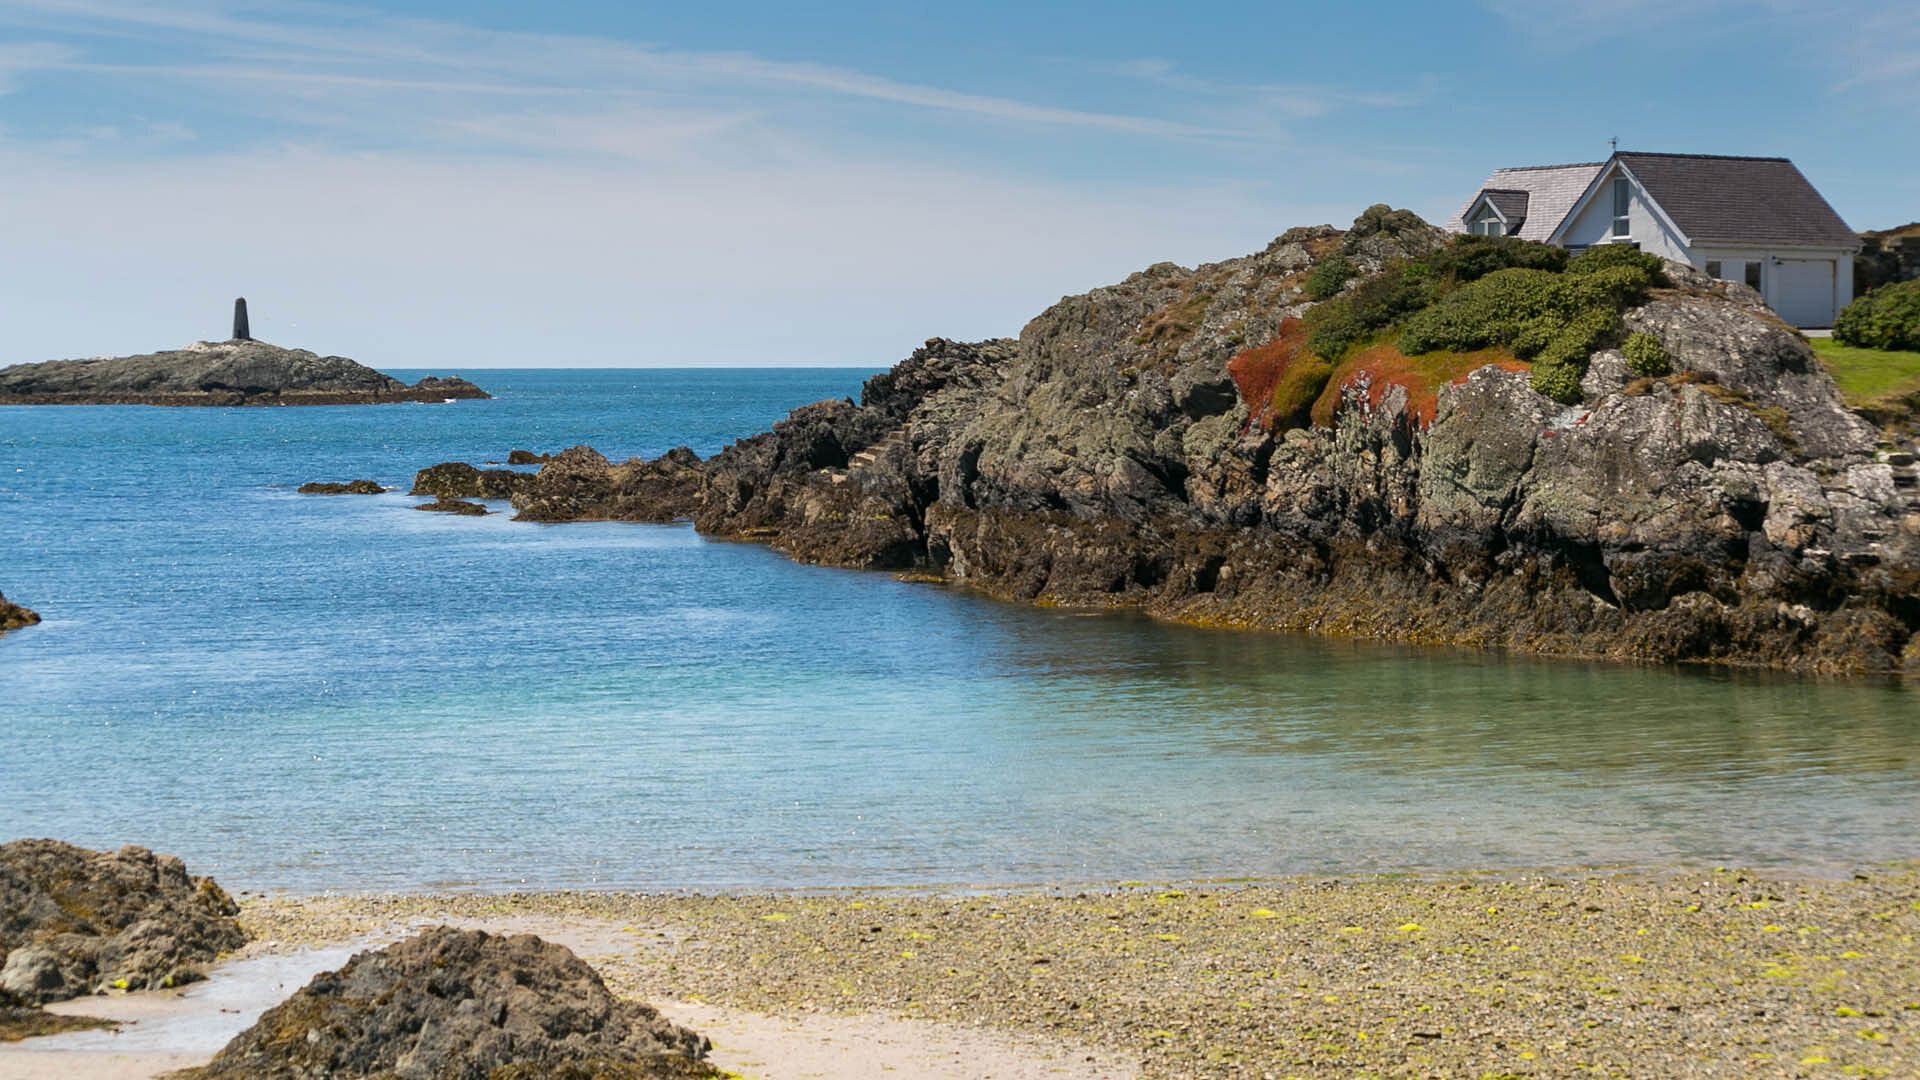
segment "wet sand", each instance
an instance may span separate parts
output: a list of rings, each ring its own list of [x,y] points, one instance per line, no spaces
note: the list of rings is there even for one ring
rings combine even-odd
[[[1291,880],[1253,885],[1117,886],[1106,890],[933,893],[876,890],[713,896],[591,894],[281,897],[244,899],[243,921],[259,940],[241,957],[327,957],[438,922],[541,935],[568,945],[598,968],[617,993],[646,1000],[715,1040],[717,1063],[751,1078],[918,1076],[922,1077],[1653,1076],[1920,1076],[1920,863],[1835,880],[1726,870]],[[117,1037],[84,1032],[0,1048],[0,1077],[24,1076],[58,1041]]]

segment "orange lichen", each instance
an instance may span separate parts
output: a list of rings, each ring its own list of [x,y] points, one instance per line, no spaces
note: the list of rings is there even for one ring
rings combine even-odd
[[[1300,318],[1288,317],[1282,321],[1276,336],[1266,344],[1236,355],[1227,363],[1227,370],[1248,410],[1248,418],[1243,431],[1256,425],[1271,431],[1276,422],[1288,419],[1275,414],[1275,393],[1291,366],[1307,354],[1305,349],[1306,333]]]
[[[1508,371],[1525,372],[1531,368],[1504,348],[1495,347],[1466,352],[1433,351],[1409,358],[1389,339],[1355,351],[1339,364],[1312,408],[1312,419],[1317,426],[1332,427],[1346,388],[1366,380],[1368,405],[1377,409],[1389,387],[1401,386],[1407,394],[1406,414],[1424,429],[1431,425],[1437,412],[1438,393],[1441,386],[1462,383],[1472,371],[1491,365]]]

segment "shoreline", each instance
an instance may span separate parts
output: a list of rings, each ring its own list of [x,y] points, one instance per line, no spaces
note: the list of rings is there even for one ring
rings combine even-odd
[[[705,1011],[726,1065],[758,1080],[781,1080],[783,1046],[831,1055],[872,1051],[883,1027],[895,1049],[924,1051],[972,1033],[1030,1065],[1053,1053],[1042,1075],[1167,1077],[1384,1074],[1445,1075],[1911,1075],[1920,1071],[1920,860],[1865,868],[1846,878],[1724,868],[1620,867],[1198,883],[1119,883],[1102,888],[1040,887],[994,892],[876,888],[686,894],[556,891],[510,894],[241,895],[242,922],[267,956],[394,938],[437,923],[555,937],[592,962],[619,996]],[[917,1075],[963,1077],[920,1064]],[[828,1075],[865,1075],[829,1062]]]

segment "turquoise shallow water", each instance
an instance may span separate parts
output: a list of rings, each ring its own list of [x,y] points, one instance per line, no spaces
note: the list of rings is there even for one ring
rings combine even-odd
[[[44,625],[0,639],[0,838],[47,834],[98,847],[133,842],[177,852],[234,887],[324,889],[779,886],[1054,882],[1603,863],[1734,862],[1824,869],[1920,855],[1920,692],[1891,685],[1544,661],[1178,628],[1126,616],[1034,610],[880,576],[795,565],[757,546],[707,542],[685,527],[525,524],[414,513],[408,497],[318,498],[293,494],[301,481],[369,476],[401,488],[419,465],[589,442],[611,455],[654,454],[682,442],[705,454],[811,400],[855,394],[866,371],[487,371],[498,400],[451,405],[289,409],[0,408],[0,591],[43,612]]]

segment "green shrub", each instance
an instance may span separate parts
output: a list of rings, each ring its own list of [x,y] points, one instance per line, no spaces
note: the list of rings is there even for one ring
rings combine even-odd
[[[1573,274],[1586,274],[1617,267],[1635,267],[1643,270],[1650,284],[1663,285],[1668,284],[1664,271],[1664,259],[1625,244],[1602,244],[1590,247],[1579,255],[1572,258],[1566,263],[1566,272]]]
[[[1382,272],[1364,280],[1347,291],[1312,308],[1305,317],[1310,351],[1330,362],[1336,362],[1352,348],[1374,337],[1381,331],[1431,303],[1437,291],[1437,282],[1430,267],[1420,262],[1400,261],[1389,264]]]
[[[1489,237],[1468,234],[1455,237],[1444,251],[1432,257],[1437,271],[1457,284],[1466,284],[1503,269],[1520,268],[1559,272],[1567,266],[1568,254],[1563,248],[1513,237]]]
[[[1283,372],[1271,396],[1272,431],[1280,431],[1308,423],[1311,408],[1323,391],[1335,370],[1332,364],[1310,353],[1295,357]]]
[[[1629,368],[1634,374],[1644,377],[1659,377],[1670,373],[1672,369],[1670,354],[1657,338],[1647,333],[1636,332],[1628,336],[1622,348]]]
[[[1509,345],[1523,338],[1543,344],[1559,327],[1540,322],[1554,317],[1556,292],[1562,276],[1543,270],[1513,268],[1500,270],[1456,289],[1408,320],[1398,342],[1402,352],[1413,355],[1439,350],[1469,351],[1494,345]]]
[[[1576,381],[1585,370],[1591,353],[1606,344],[1618,331],[1620,324],[1619,312],[1606,308],[1594,308],[1580,313],[1562,325],[1549,342],[1535,357],[1536,364],[1566,365],[1574,369]]]
[[[1846,345],[1885,350],[1920,351],[1920,279],[1882,286],[1856,299],[1842,311],[1833,326],[1833,338]]]
[[[1354,263],[1343,254],[1336,253],[1320,261],[1309,274],[1302,285],[1308,297],[1317,301],[1329,299],[1339,293],[1346,283],[1360,272]]]
[[[1641,266],[1619,265],[1577,274],[1569,273],[1557,279],[1551,301],[1556,311],[1564,317],[1571,318],[1583,312],[1603,308],[1619,312],[1637,304],[1645,298],[1646,290],[1655,282]]]
[[[1582,372],[1571,364],[1539,362],[1531,369],[1530,384],[1534,391],[1562,404],[1576,404],[1582,399],[1581,380]]]

